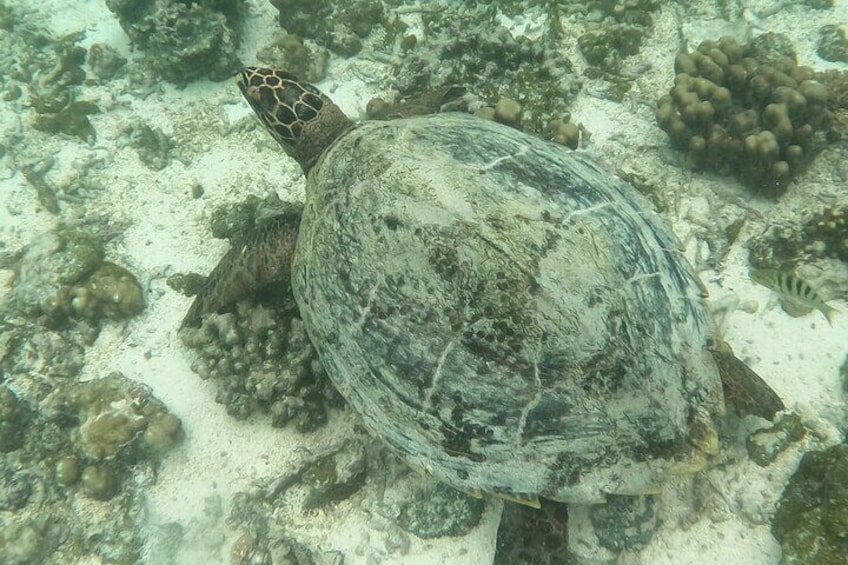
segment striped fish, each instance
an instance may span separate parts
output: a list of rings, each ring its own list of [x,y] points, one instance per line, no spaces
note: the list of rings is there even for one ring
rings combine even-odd
[[[778,293],[783,300],[787,300],[796,305],[795,312],[798,305],[805,309],[804,314],[814,309],[819,310],[825,317],[831,326],[833,322],[833,317],[838,311],[827,304],[810,284],[792,273],[780,271],[773,269],[752,269],[750,273],[751,279],[755,282]]]

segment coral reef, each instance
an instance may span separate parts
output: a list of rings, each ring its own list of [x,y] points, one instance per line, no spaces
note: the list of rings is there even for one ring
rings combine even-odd
[[[773,222],[762,232],[753,236],[748,242],[750,262],[755,268],[778,268],[789,270],[802,263],[807,263],[817,259],[834,259],[848,263],[848,205],[833,204],[800,211],[792,222]]]
[[[78,143],[68,142],[81,140],[91,146],[98,136],[89,116],[102,111],[94,101],[86,99],[90,82],[85,65],[88,51],[79,44],[85,36],[80,32],[57,37],[39,25],[44,16],[28,13],[23,5],[3,8],[5,28],[0,28],[0,87],[5,109],[18,118],[3,120],[0,144],[0,156],[13,171],[19,171],[32,187],[44,209],[52,214],[58,214],[62,208],[82,208],[79,197],[86,189],[95,188],[93,178],[87,178],[85,183],[77,182],[85,171],[102,159]],[[48,173],[64,156],[76,153],[81,156],[74,160],[77,176],[65,175],[63,186],[57,186],[57,180],[48,178]]]
[[[810,452],[804,455],[798,468],[783,493],[772,522],[772,532],[780,542],[783,553],[783,563],[790,564],[815,563],[825,565],[843,564],[848,551],[848,539],[844,536],[848,526],[848,445],[838,445],[822,451]]]
[[[378,440],[359,434],[353,434],[338,445],[302,461],[284,475],[264,481],[255,488],[235,494],[229,521],[239,537],[230,549],[236,563],[286,563],[282,555],[301,563],[312,563],[315,558],[314,536],[302,536],[304,522],[318,521],[313,527],[318,530],[331,529],[337,514],[348,515],[350,505],[358,507],[365,505],[373,520],[381,524],[382,535],[377,539],[362,544],[363,549],[376,544],[382,559],[394,562],[395,557],[409,553],[413,539],[428,541],[441,537],[461,537],[479,524],[487,505],[484,500],[471,497],[421,474],[413,473]]]
[[[27,103],[36,112],[31,124],[33,128],[48,133],[61,133],[77,137],[86,142],[93,143],[96,138],[96,131],[87,116],[101,112],[94,102],[75,99],[80,85],[85,81],[86,73],[82,67],[86,60],[87,50],[75,44],[83,37],[79,34],[73,34],[51,41],[53,58],[34,60],[32,66],[26,70],[26,74],[31,76],[27,86]]]
[[[835,258],[848,264],[848,207],[842,206],[824,207],[813,213],[803,228],[803,237],[815,251],[820,256]]]
[[[344,56],[353,56],[362,49],[362,40],[368,36],[374,27],[383,23],[384,15],[383,3],[378,0],[354,0],[353,2],[336,0],[326,0],[319,3],[309,0],[271,0],[271,4],[279,10],[279,24],[290,33],[318,41],[322,45]]]
[[[124,71],[127,60],[113,47],[107,44],[95,43],[89,47],[88,54],[88,65],[91,70],[93,75],[101,82],[105,82],[117,77]]]
[[[840,376],[841,378],[843,391],[848,392],[848,355],[847,353],[840,367]]]
[[[78,375],[84,364],[86,347],[94,341],[98,334],[98,327],[87,321],[78,322],[63,328],[46,328],[16,313],[0,308],[0,375],[4,380],[17,378],[28,387],[46,392],[51,389],[55,380],[69,379]]]
[[[208,315],[200,328],[186,328],[182,333],[184,343],[199,354],[191,368],[203,379],[212,379],[218,387],[216,400],[225,405],[228,413],[242,420],[258,410],[270,414],[272,425],[281,427],[293,421],[296,429],[303,432],[312,431],[326,422],[328,407],[342,405],[341,399],[329,382],[301,322],[290,307],[271,304],[267,307],[248,303],[239,303],[234,312]]]
[[[5,384],[0,385],[0,510],[4,513],[3,526],[0,530],[0,563],[67,563],[96,558],[106,562],[139,563],[143,538],[139,517],[143,515],[143,489],[154,481],[161,459],[182,437],[181,423],[149,390],[116,372],[102,378],[84,382],[55,381],[48,391],[32,387],[20,395]],[[20,387],[25,379],[17,379],[13,386]]]
[[[323,507],[349,498],[361,489],[365,483],[367,475],[366,452],[366,446],[357,440],[346,443],[341,449],[320,457],[310,463],[300,477],[300,481],[309,486],[309,491],[303,502],[303,508],[309,510]]]
[[[397,524],[406,531],[424,539],[428,539],[446,536],[459,536],[475,527],[480,521],[486,505],[484,500],[473,498],[442,483],[431,482],[422,484],[409,495],[399,502],[396,510]]]
[[[144,305],[142,288],[134,275],[124,268],[104,261],[103,243],[95,236],[80,230],[61,228],[42,235],[29,244],[15,268],[16,273],[12,294],[15,308],[35,315],[44,315],[56,321],[72,316],[78,316],[94,320],[109,319],[123,319],[140,313]]]
[[[344,56],[354,55],[365,47],[378,60],[388,63],[393,69],[389,82],[403,100],[424,93],[445,93],[460,85],[476,98],[464,108],[473,112],[486,105],[509,99],[522,106],[523,129],[539,134],[556,114],[562,113],[581,86],[558,41],[559,5],[544,3],[544,10],[550,10],[548,25],[550,29],[541,40],[533,40],[521,35],[515,36],[498,20],[501,13],[515,15],[523,13],[526,7],[517,2],[498,5],[479,3],[463,5],[439,0],[420,11],[393,1],[385,3],[366,0],[344,3],[337,0],[316,3],[299,0],[271,0],[280,12],[279,22],[289,35],[260,52],[260,59],[277,64],[284,60],[300,78],[322,77],[326,67],[326,55],[317,50],[325,47]],[[597,3],[600,14],[631,25],[645,20],[635,15],[649,9],[653,2],[640,0],[636,2]],[[421,27],[414,30],[404,21],[411,12],[420,17]],[[380,112],[369,112],[369,117],[379,117]]]
[[[13,269],[12,288],[0,303],[0,382],[15,382],[17,391],[41,399],[59,384],[69,382],[82,370],[86,350],[96,339],[104,320],[122,320],[140,313],[144,306],[143,291],[135,276],[126,269],[113,263],[103,261],[104,254],[102,238],[82,230],[60,227],[37,237],[16,257],[10,257],[10,265],[2,265]]]
[[[746,448],[749,456],[758,466],[765,467],[770,464],[791,445],[802,440],[806,434],[806,430],[800,417],[794,413],[785,413],[769,427],[755,431],[746,438]]]
[[[116,372],[99,379],[71,384],[50,395],[41,406],[41,415],[56,423],[65,430],[67,445],[62,449],[63,455],[56,463],[62,467],[63,484],[69,482],[69,476],[80,475],[84,492],[91,490],[99,495],[94,498],[102,498],[105,492],[113,494],[119,489],[119,481],[127,472],[122,466],[146,459],[157,460],[182,438],[181,422],[159,401],[153,397],[148,388]],[[75,461],[82,473],[69,472]]]
[[[659,6],[657,0],[615,0],[600,2],[589,2],[586,8],[586,21],[585,32],[577,38],[577,44],[588,64],[598,67],[603,71],[614,73],[619,72],[623,58],[638,53],[643,39],[653,24],[652,12]]]
[[[24,432],[30,413],[28,406],[15,395],[15,393],[3,385],[0,389],[0,453],[8,453],[21,448],[23,444]]]
[[[83,48],[75,45],[82,37],[78,34],[73,34],[66,37],[53,41],[54,58],[45,66],[46,61],[36,66],[39,78],[29,83],[29,103],[38,114],[58,113],[72,101],[72,93],[70,87],[81,85],[86,78],[86,74],[82,67],[85,62],[87,51]]]
[[[571,115],[568,111],[563,114],[553,113],[551,119],[540,133],[540,136],[570,149],[577,149],[581,137],[582,127],[571,121]],[[483,106],[475,112],[475,116],[497,121],[518,129],[522,129],[523,107],[513,99],[507,98],[502,98],[493,106]]]
[[[152,481],[161,458],[181,437],[181,423],[144,387],[117,374],[81,383],[74,380],[83,367],[86,348],[96,340],[102,319],[122,319],[139,312],[143,306],[142,289],[133,275],[115,264],[104,262],[103,238],[84,230],[60,227],[33,239],[10,266],[14,269],[13,285],[0,307],[0,511],[14,511],[0,530],[0,563],[74,562],[95,556],[111,562],[138,562],[142,539],[138,520],[143,502],[140,490]],[[109,499],[110,506],[99,505]]]
[[[568,518],[567,505],[546,501],[539,510],[516,504],[505,504],[497,536],[497,546],[494,563],[496,565],[530,564],[547,565],[561,565],[576,562],[568,558]]]
[[[548,123],[543,133],[543,137],[571,149],[577,149],[580,139],[581,133],[581,129],[579,125],[572,122],[570,113],[565,113],[564,115],[555,117]]]
[[[848,298],[848,203],[836,193],[829,203],[803,207],[795,206],[789,214],[781,215],[774,214],[760,231],[752,235],[746,243],[752,278],[758,282],[763,276],[767,286],[775,291],[781,306],[786,313],[792,316],[804,315],[813,308],[820,310],[830,323],[834,313],[838,311],[827,304],[831,300]],[[792,282],[792,287],[800,290],[783,290],[773,282],[769,283],[769,272]]]
[[[37,115],[33,121],[33,128],[46,133],[62,133],[77,137],[92,144],[96,138],[96,131],[87,116],[101,112],[95,103],[83,101],[77,101],[71,103],[55,113]]]
[[[820,35],[817,53],[822,59],[833,62],[848,62],[848,39],[845,26],[827,25],[822,27],[819,31]]]
[[[446,111],[469,111],[469,103],[466,96],[467,92],[465,88],[457,86],[451,86],[443,88],[422,91],[410,96],[403,96],[391,102],[378,98],[370,99],[366,106],[366,115],[369,120],[385,120],[422,115]],[[495,119],[493,107],[484,107],[478,110],[478,115],[484,111],[490,111],[490,115],[482,115],[487,119]]]
[[[104,262],[96,271],[79,284],[72,287],[69,292],[71,309],[75,314],[91,319],[105,319],[120,320],[139,314],[144,308],[143,292],[137,279],[125,268],[109,262]]]
[[[41,235],[28,244],[16,268],[16,276],[13,288],[13,296],[19,308],[26,312],[51,314],[69,306],[67,299],[70,287],[95,271],[103,261],[103,243],[96,237],[84,231],[72,230],[56,230]]]
[[[613,496],[609,497],[606,504],[590,508],[590,520],[600,545],[613,552],[638,549],[645,547],[654,535],[657,527],[657,499],[653,496]]]
[[[46,157],[40,160],[23,163],[21,167],[21,172],[34,189],[38,200],[41,206],[50,213],[55,214],[59,213],[59,204],[55,188],[45,180],[45,176],[55,163],[55,159],[51,157]]]
[[[504,26],[497,23],[498,6],[478,4],[462,10],[451,4],[445,4],[443,9],[421,13],[423,28],[415,42],[407,42],[407,48],[397,60],[393,79],[394,87],[403,95],[418,92],[445,90],[459,84],[479,98],[492,104],[502,99],[511,99],[522,105],[522,129],[539,134],[556,114],[562,112],[580,88],[580,84],[572,69],[572,65],[555,40],[532,41],[525,36],[514,37]]]
[[[243,15],[244,4],[240,2],[228,2],[224,0],[203,0],[192,2],[183,2],[176,0],[106,0],[107,7],[116,14],[122,27],[134,44],[145,52],[144,62],[157,74],[181,87],[198,78],[222,80],[233,74],[240,64],[236,55],[238,44],[238,33]]]
[[[313,83],[322,81],[326,76],[329,63],[329,53],[327,49],[312,42],[308,42],[293,34],[285,34],[277,40],[261,49],[257,54],[257,60],[265,65],[283,67],[289,72],[308,82]]]
[[[681,52],[675,60],[675,86],[658,101],[656,120],[678,148],[687,151],[691,166],[736,174],[746,184],[772,196],[783,194],[792,176],[805,167],[826,142],[833,125],[833,115],[828,107],[829,93],[811,68],[797,65],[794,56],[785,56],[787,48],[780,36],[767,35],[747,45],[741,45],[731,38],[723,37],[717,41],[703,41],[693,53]]]
[[[496,103],[494,109],[494,119],[499,122],[514,128],[520,129],[522,118],[522,106],[514,99],[507,97],[501,97]]]
[[[170,155],[174,146],[173,141],[158,128],[154,128],[144,123],[136,123],[128,126],[125,130],[123,135],[127,137],[127,143],[135,149],[142,163],[149,168],[156,171],[164,169],[170,163]]]
[[[180,333],[184,343],[199,354],[191,367],[202,379],[212,379],[218,387],[217,401],[225,405],[229,414],[241,420],[258,410],[270,414],[272,425],[281,427],[293,421],[296,429],[303,432],[311,431],[324,424],[330,407],[343,405],[341,398],[329,382],[318,357],[296,312],[294,302],[278,289],[271,289],[255,303],[240,301],[231,312],[207,315],[199,328],[186,328]],[[236,245],[254,226],[286,210],[300,207],[284,203],[274,196],[264,199],[250,197],[239,203],[219,209],[212,213],[211,226],[213,237],[230,239]],[[185,288],[191,292],[199,289],[198,278],[184,275],[169,278],[169,284]]]
[[[614,24],[606,27],[600,24],[588,25],[585,33],[578,37],[578,45],[587,62],[592,65],[600,67],[605,70],[614,71],[618,69],[622,58],[638,53],[645,32],[642,28],[623,24]]]

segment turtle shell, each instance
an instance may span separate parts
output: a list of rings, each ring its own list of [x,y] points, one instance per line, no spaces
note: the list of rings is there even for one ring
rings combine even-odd
[[[440,114],[385,122],[367,122],[346,133],[329,148],[307,176],[307,196],[292,273],[292,288],[306,327],[332,381],[373,431],[407,461],[466,491],[498,493],[507,497],[542,497],[567,502],[597,502],[607,494],[635,494],[653,491],[667,470],[693,460],[705,430],[724,411],[719,373],[707,347],[714,333],[700,285],[671,230],[636,191],[583,156],[496,123],[461,114]]]

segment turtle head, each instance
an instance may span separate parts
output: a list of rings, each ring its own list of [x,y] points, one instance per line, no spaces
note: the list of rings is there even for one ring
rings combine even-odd
[[[254,67],[248,67],[238,73],[236,80],[241,92],[268,130],[290,156],[296,159],[306,173],[333,141],[353,126],[353,122],[326,96],[313,86],[299,80],[293,75],[281,69]]]

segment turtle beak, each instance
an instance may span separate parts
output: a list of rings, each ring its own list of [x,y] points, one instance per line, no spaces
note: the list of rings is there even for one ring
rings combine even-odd
[[[262,69],[255,67],[248,67],[236,74],[236,83],[241,93],[253,110],[266,124],[268,116],[274,106],[273,101],[267,101],[263,105],[262,95],[263,88],[261,80],[257,82],[254,78],[260,76]],[[263,87],[267,95],[270,91],[269,87]]]
[[[249,78],[255,68],[249,67],[240,71],[235,74],[235,81],[240,91],[245,98],[249,101],[251,101],[251,97],[248,92],[249,92]]]

